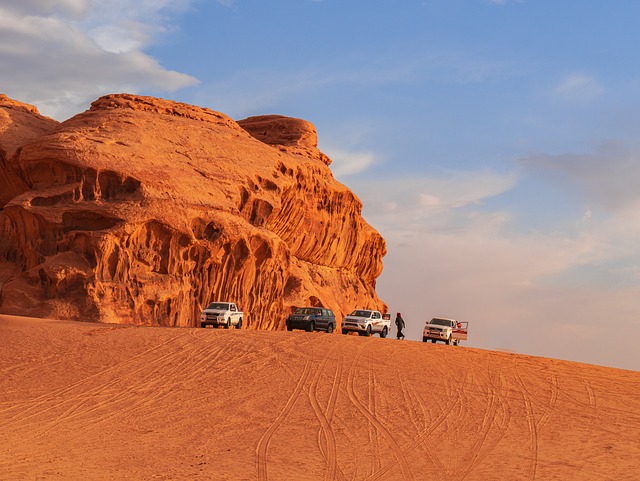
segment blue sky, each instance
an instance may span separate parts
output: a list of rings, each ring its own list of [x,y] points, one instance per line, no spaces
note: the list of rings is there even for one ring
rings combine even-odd
[[[634,343],[640,336],[640,190],[640,69],[638,60],[640,1],[620,0],[615,3],[591,0],[428,0],[424,1],[248,0],[31,0],[20,2],[0,0],[0,92],[37,106],[42,113],[63,120],[87,108],[92,100],[106,93],[127,92],[158,96],[211,108],[236,118],[273,113],[309,119],[318,129],[319,147],[333,159],[333,174],[362,198],[365,218],[386,238],[389,250],[377,291],[393,312],[402,311],[408,324],[408,338],[419,339],[424,321],[436,315],[471,321],[470,345],[639,370],[640,357]]]

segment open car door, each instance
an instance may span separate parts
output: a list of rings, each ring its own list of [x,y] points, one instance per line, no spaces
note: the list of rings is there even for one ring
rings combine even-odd
[[[467,340],[468,338],[468,322],[466,321],[459,321],[461,322],[457,322],[457,327],[453,330],[452,334],[452,338],[454,339],[461,340]]]

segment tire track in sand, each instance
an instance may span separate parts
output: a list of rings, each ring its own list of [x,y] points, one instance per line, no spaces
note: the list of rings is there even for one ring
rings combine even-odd
[[[530,394],[525,385],[523,380],[518,371],[517,360],[514,360],[514,366],[513,371],[516,382],[518,385],[525,409],[525,415],[529,431],[531,458],[529,468],[529,479],[535,480],[537,471],[539,457],[538,434],[538,426],[535,417],[535,411],[533,407],[533,402]]]
[[[101,371],[95,373],[67,386],[52,391],[28,401],[0,410],[0,414],[8,413],[12,411],[20,411],[0,421],[0,428],[4,428],[9,424],[16,421],[24,422],[56,409],[68,403],[72,400],[81,401],[80,395],[74,394],[84,386],[91,386],[92,382],[104,376],[124,369],[128,374],[137,372],[145,368],[139,366],[132,371],[126,371],[127,366],[140,362],[157,352],[161,352],[166,349],[170,349],[167,353],[161,354],[151,361],[151,365],[175,354],[176,349],[169,346],[176,343],[189,334],[185,333],[152,347],[132,357]],[[108,389],[119,381],[117,377],[115,379],[92,388],[84,392],[82,396],[88,396]],[[62,397],[62,402],[55,402]],[[66,396],[75,393],[70,397]]]
[[[111,387],[117,384],[126,384],[126,387],[111,391],[101,389],[88,397],[86,391],[83,396],[85,402],[94,401],[90,406],[78,406],[70,413],[65,413],[54,420],[43,430],[41,434],[51,430],[63,421],[67,423],[72,420],[90,415],[103,409],[109,407],[107,414],[99,416],[91,416],[89,425],[83,424],[82,430],[86,430],[125,415],[130,416],[159,402],[173,389],[174,385],[171,381],[176,373],[187,373],[180,379],[186,382],[197,377],[201,370],[193,369],[192,358],[197,354],[203,353],[199,360],[201,364],[213,362],[231,350],[226,346],[221,346],[214,350],[203,344],[198,345],[198,339],[194,338],[187,346],[154,360],[151,364],[146,364],[137,369],[134,373],[140,372],[144,374],[139,380],[133,380],[129,374],[124,381],[116,380],[110,383]]]
[[[294,390],[287,401],[282,411],[260,439],[256,448],[257,479],[260,481],[266,481],[268,478],[267,468],[268,464],[267,452],[270,441],[274,434],[286,418],[295,404],[300,395],[300,393],[309,376],[310,372],[311,361],[307,360],[305,364],[303,371],[297,384]]]
[[[485,385],[487,389],[487,405],[478,434],[464,454],[454,467],[452,475],[449,479],[456,480],[463,480],[483,460],[487,457],[506,435],[511,421],[511,412],[508,402],[502,393],[505,378],[503,372],[504,365],[500,364],[496,374],[497,384],[493,379],[492,366],[488,365]]]
[[[342,378],[342,359],[338,360],[333,379],[332,386],[327,406],[326,411],[322,409],[318,396],[318,387],[319,381],[330,357],[330,354],[337,350],[338,344],[334,344],[331,350],[325,355],[314,376],[309,389],[309,399],[315,415],[320,423],[318,444],[321,452],[325,458],[326,466],[324,479],[327,481],[340,480],[346,480],[345,476],[340,470],[337,463],[337,451],[336,447],[337,443],[331,424],[331,419],[334,413],[337,395],[339,391],[341,376]]]
[[[404,451],[397,442],[386,427],[376,418],[375,413],[370,411],[369,407],[362,402],[355,391],[354,386],[354,372],[357,372],[355,366],[360,360],[363,354],[363,350],[365,346],[364,342],[362,347],[352,362],[349,377],[347,381],[347,392],[350,399],[357,409],[366,417],[370,424],[374,426],[377,431],[384,439],[391,448],[395,462],[399,467],[402,473],[404,479],[411,480],[415,479],[407,462]],[[375,386],[368,382],[369,397],[375,396]],[[366,478],[369,479],[377,479],[377,473],[373,473],[374,478]],[[372,369],[371,362],[368,368]]]
[[[415,438],[412,442],[401,447],[401,453],[403,457],[411,454],[422,444],[426,442],[431,435],[452,415],[454,409],[461,407],[463,403],[463,393],[468,373],[466,370],[461,380],[455,384],[454,389],[447,388],[448,395],[453,401],[446,403],[445,407],[435,420],[420,433]],[[388,461],[378,472],[367,478],[368,481],[386,480],[385,476],[397,463],[397,458]],[[414,396],[420,399],[421,404],[426,405],[424,398],[418,391],[411,387]],[[444,469],[444,466],[440,460],[430,456],[435,465]],[[411,386],[411,383],[405,381],[406,386]]]
[[[181,370],[183,366],[189,364],[188,358],[198,348],[192,343],[188,346],[183,346],[154,359],[150,362],[146,362],[126,374],[123,380],[119,377],[98,385],[91,389],[79,392],[69,397],[57,406],[68,405],[68,409],[41,427],[36,435],[41,435],[71,421],[89,417],[91,424],[83,426],[84,430],[92,426],[119,416],[124,412],[132,412],[135,408],[157,401],[162,393],[167,392],[171,386],[166,384],[165,380],[171,378],[173,373]],[[100,411],[107,407],[113,407],[118,405],[126,406],[126,410],[119,410],[107,409],[112,412],[104,416],[92,416],[92,414]],[[132,382],[133,376],[139,374],[141,378]],[[136,399],[136,393],[144,393],[143,397]]]

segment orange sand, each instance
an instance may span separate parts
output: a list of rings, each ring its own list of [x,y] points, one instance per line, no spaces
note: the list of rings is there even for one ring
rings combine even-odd
[[[320,333],[137,327],[32,319],[0,315],[0,480],[418,480],[637,480],[640,466],[640,373],[515,354],[416,342]]]

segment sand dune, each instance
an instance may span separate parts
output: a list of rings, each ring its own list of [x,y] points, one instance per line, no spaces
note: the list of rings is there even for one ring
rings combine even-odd
[[[334,480],[637,480],[640,463],[640,373],[508,353],[396,340],[319,333],[118,326],[0,316],[0,480],[97,480]]]

